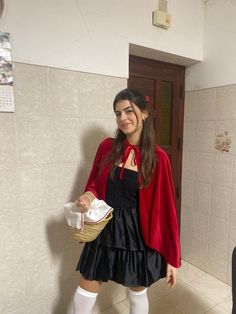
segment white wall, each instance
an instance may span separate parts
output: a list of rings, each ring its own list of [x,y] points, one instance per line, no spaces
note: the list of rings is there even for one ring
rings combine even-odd
[[[186,72],[186,91],[235,84],[236,82],[236,4],[236,0],[209,0],[205,5],[205,16],[203,62],[189,67]]]
[[[168,31],[152,26],[152,11],[157,8],[158,0],[128,0],[102,0],[98,1],[78,0],[43,0],[39,2],[35,0],[5,0],[6,7],[0,23],[0,30],[10,32],[12,37],[13,55],[14,61],[82,71],[100,74],[104,74],[121,77],[128,77],[128,55],[129,43],[143,46],[195,60],[202,60],[203,26],[203,5],[201,0],[184,0],[178,1],[172,0],[168,1],[168,10],[172,15],[172,26]]]

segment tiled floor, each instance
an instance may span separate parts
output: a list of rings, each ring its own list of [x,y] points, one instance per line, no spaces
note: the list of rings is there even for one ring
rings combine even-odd
[[[231,287],[206,273],[183,261],[181,269],[178,275],[178,283],[174,289],[167,288],[164,280],[162,280],[148,289],[148,292],[150,304],[150,309],[149,314],[228,314],[232,314],[232,306]],[[124,300],[113,307],[109,308],[102,312],[102,314],[129,314],[129,304],[127,300]]]

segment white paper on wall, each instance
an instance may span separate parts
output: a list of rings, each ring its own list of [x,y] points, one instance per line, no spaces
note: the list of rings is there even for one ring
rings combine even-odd
[[[13,76],[12,71],[13,65],[11,55],[11,53],[10,34],[6,32],[0,32],[0,112],[14,112],[15,110],[14,104],[13,83]]]

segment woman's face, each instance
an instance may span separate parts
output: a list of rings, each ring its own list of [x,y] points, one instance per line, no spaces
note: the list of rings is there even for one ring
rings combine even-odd
[[[140,137],[142,129],[143,124],[143,120],[147,117],[147,112],[145,111],[141,111],[138,106],[133,103],[132,103],[128,100],[122,100],[118,102],[117,103],[115,107],[116,121],[118,126],[121,131],[129,137],[134,135]]]

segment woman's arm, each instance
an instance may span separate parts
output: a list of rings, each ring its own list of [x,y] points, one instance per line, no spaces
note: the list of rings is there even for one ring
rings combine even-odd
[[[107,138],[101,142],[97,150],[93,163],[91,171],[84,190],[84,194],[83,194],[77,198],[76,202],[75,202],[81,212],[85,212],[89,209],[92,202],[95,198],[100,198],[99,195],[99,188],[101,183],[98,178],[99,174],[99,170],[101,163],[102,160],[104,156],[104,151],[106,151],[108,145],[109,149],[110,147],[112,142],[110,138]]]

